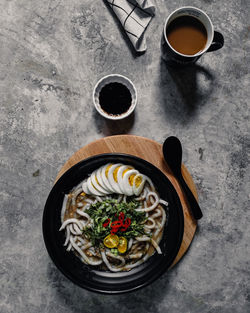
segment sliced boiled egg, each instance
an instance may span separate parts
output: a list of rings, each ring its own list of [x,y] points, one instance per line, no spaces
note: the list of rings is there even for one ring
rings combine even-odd
[[[133,189],[133,182],[136,175],[140,173],[136,170],[133,169],[128,171],[124,174],[122,182],[123,184],[123,190],[124,190],[126,195],[131,196],[134,194]]]
[[[109,169],[108,174],[108,180],[110,184],[115,192],[121,194],[123,193],[120,188],[118,182],[117,174],[119,169],[122,165],[123,164],[118,163],[117,164],[113,164]]]
[[[105,195],[106,194],[100,191],[95,188],[92,182],[91,178],[90,176],[87,180],[87,186],[89,190],[92,195],[101,196]]]
[[[104,166],[101,168],[101,172],[100,173],[103,185],[103,187],[109,190],[111,194],[116,192],[112,187],[108,179],[108,175],[109,171],[113,164],[109,163],[108,164]]]
[[[102,196],[114,193],[123,194],[130,196],[134,195],[138,196],[142,191],[146,181],[152,186],[152,181],[145,175],[141,174],[130,165],[124,165],[119,163],[113,164],[114,163],[109,163],[94,171],[87,180],[82,183],[82,188],[83,192],[89,195]]]
[[[112,190],[105,185],[102,177],[102,171],[105,166],[103,166],[99,168],[96,172],[96,176],[97,180],[102,188],[108,191],[109,194],[112,193]]]
[[[100,192],[104,194],[108,194],[110,193],[107,189],[103,188],[103,187],[100,183],[97,177],[97,171],[94,171],[91,175],[90,177],[91,181],[92,184],[95,189]]]
[[[128,171],[133,169],[133,167],[126,165],[121,166],[118,170],[117,174],[117,178],[119,186],[120,190],[121,188],[122,194],[123,192],[126,196],[126,191],[123,185],[123,178],[126,172],[128,172]]]
[[[138,196],[141,193],[146,181],[146,180],[142,174],[139,173],[134,177],[133,182],[133,187],[132,185],[134,195]]]
[[[86,179],[82,184],[82,189],[84,193],[90,195],[91,193],[88,188]]]

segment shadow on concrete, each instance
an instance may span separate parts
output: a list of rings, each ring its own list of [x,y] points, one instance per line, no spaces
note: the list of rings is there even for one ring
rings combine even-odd
[[[115,295],[103,295],[94,293],[83,289],[75,285],[61,274],[57,268],[50,262],[48,263],[47,278],[54,289],[55,300],[58,306],[66,308],[64,312],[84,313],[85,312],[102,313],[107,312],[111,313],[124,312],[137,312],[144,313],[155,312],[156,304],[158,308],[160,303],[168,298],[168,292],[171,296],[175,290],[170,290],[170,288],[175,288],[171,283],[175,278],[178,273],[178,269],[182,262],[183,257],[175,266],[153,283],[142,289],[125,294]]]
[[[199,107],[203,106],[212,93],[214,86],[214,78],[210,71],[197,63],[191,66],[179,68],[167,65],[165,61],[161,59],[160,64],[160,88],[159,95],[167,115],[171,115],[172,118],[180,120],[185,123],[191,122],[196,114]]]
[[[123,134],[128,134],[134,125],[136,112],[132,112],[128,117],[121,120],[109,120],[103,117],[95,110],[94,114],[95,127],[96,125],[97,132],[102,134],[105,136],[109,136]]]

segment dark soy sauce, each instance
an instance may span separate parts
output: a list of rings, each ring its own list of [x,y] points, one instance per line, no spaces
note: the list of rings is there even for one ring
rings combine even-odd
[[[111,115],[119,115],[124,113],[127,112],[131,105],[132,101],[131,93],[130,92],[128,88],[124,85],[122,83],[114,82],[115,83],[110,83],[104,86],[101,90],[99,96],[99,102],[102,109],[107,113]]]

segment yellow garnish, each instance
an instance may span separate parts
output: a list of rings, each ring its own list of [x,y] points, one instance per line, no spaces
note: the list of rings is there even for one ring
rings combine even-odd
[[[120,237],[119,240],[119,246],[118,244],[117,248],[120,253],[125,253],[127,250],[127,239],[124,237]]]
[[[108,174],[109,170],[113,164],[109,164],[111,165],[108,165],[105,171],[105,174],[108,179]]]
[[[117,235],[113,234],[110,234],[104,238],[103,242],[106,247],[110,248],[114,248],[118,246],[119,242],[119,237]]]
[[[83,192],[79,195],[84,196],[87,194]]]

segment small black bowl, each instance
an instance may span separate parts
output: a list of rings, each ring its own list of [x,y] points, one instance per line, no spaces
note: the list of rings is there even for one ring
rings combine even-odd
[[[175,189],[167,178],[160,170],[150,163],[137,157],[125,154],[114,154],[97,155],[84,160],[75,165],[66,172],[55,184],[50,193],[45,206],[43,216],[43,234],[46,247],[52,260],[61,272],[72,281],[81,287],[97,292],[107,294],[116,294],[128,292],[141,288],[151,283],[161,276],[171,265],[175,258],[179,250],[182,241],[184,226],[184,218],[181,204]],[[64,232],[58,232],[61,225],[61,211],[64,195],[68,193],[78,184],[96,169],[109,162],[112,163],[121,163],[131,165],[142,173],[150,177],[154,184],[162,199],[166,200],[169,204],[168,222],[166,224],[160,246],[163,253],[162,256],[156,253],[145,262],[137,267],[127,272],[122,272],[114,273],[107,271],[101,271],[92,266],[87,265],[81,262],[79,258],[72,252],[67,252],[63,245],[65,238]]]

